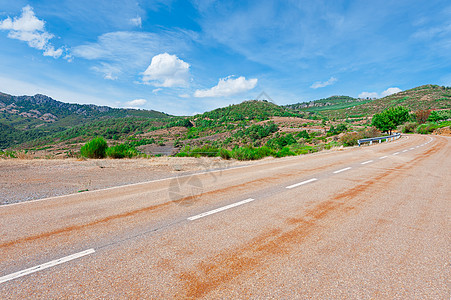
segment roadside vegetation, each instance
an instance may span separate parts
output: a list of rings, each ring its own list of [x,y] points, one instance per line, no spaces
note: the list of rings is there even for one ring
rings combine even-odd
[[[312,153],[331,148],[354,146],[359,139],[379,136],[397,130],[406,133],[415,133],[428,134],[450,126],[451,109],[434,109],[434,107],[445,107],[451,94],[450,88],[432,86],[425,86],[403,92],[403,98],[396,94],[382,99],[359,99],[343,96],[336,96],[311,102],[282,106],[266,101],[252,100],[189,117],[177,117],[160,114],[147,117],[141,111],[132,111],[134,115],[122,116],[122,111],[116,111],[117,117],[97,117],[89,122],[82,122],[75,126],[42,136],[37,136],[30,141],[23,143],[15,129],[6,125],[5,130],[0,130],[0,141],[10,144],[17,143],[16,147],[10,147],[0,152],[0,158],[26,157],[61,158],[65,157],[112,158],[116,159],[168,155],[182,157],[220,157],[224,159],[253,160],[271,156],[280,157]],[[376,103],[385,103],[382,110],[378,107],[375,114],[366,112],[350,114],[357,107],[363,107]],[[428,102],[423,101],[421,105],[409,105],[414,101],[398,100],[407,97],[414,99],[419,95],[426,100],[427,91],[431,92]],[[21,135],[33,134],[34,131],[21,130]],[[333,113],[346,111],[346,115]],[[16,140],[9,135],[10,130]]]

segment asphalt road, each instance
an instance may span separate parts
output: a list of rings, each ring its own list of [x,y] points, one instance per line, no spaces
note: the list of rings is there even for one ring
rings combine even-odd
[[[451,184],[451,139],[446,137],[410,135],[394,142],[318,154],[280,159],[249,166],[78,194],[0,207],[0,299],[111,298],[237,298],[257,299],[266,298],[289,299],[304,298],[405,299],[450,299],[451,251]]]

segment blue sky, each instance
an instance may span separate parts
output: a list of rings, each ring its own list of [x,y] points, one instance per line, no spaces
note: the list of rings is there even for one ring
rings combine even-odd
[[[451,3],[447,1],[288,1],[225,1],[203,0],[190,1],[60,0],[23,1],[0,0],[0,91],[16,95],[43,93],[64,102],[153,109],[179,115],[189,115],[256,98],[264,91],[276,104],[287,104],[324,98],[333,95],[347,95],[355,97],[378,97],[428,83],[451,86]]]

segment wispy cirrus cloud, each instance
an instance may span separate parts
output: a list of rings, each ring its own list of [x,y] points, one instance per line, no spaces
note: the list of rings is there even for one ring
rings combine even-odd
[[[118,79],[118,75],[123,72],[121,70],[121,69],[116,66],[114,66],[110,64],[103,62],[99,62],[101,63],[97,66],[92,67],[92,70],[103,74],[105,80],[106,79],[110,80],[114,80]]]
[[[141,28],[142,26],[142,20],[140,16],[137,16],[137,17],[130,19],[130,23],[135,26]]]
[[[331,85],[332,85],[338,81],[338,79],[334,77],[332,77],[328,80],[323,82],[319,81],[316,82],[311,85],[310,87],[314,89],[321,88]]]
[[[45,30],[45,21],[41,20],[37,18],[32,7],[28,5],[22,8],[22,13],[20,17],[15,17],[12,19],[8,17],[0,22],[0,30],[9,30],[8,36],[9,38],[24,41],[31,47],[40,50],[44,50],[43,55],[55,58],[59,58],[63,53],[63,48],[56,49],[49,41],[55,36]]]
[[[119,31],[104,34],[98,37],[97,42],[91,43],[87,43],[72,48],[72,54],[77,57],[93,61],[99,70],[103,70],[106,63],[116,70],[116,74],[138,74],[144,67],[149,65],[149,58],[164,52],[171,53],[176,53],[184,51],[188,49],[195,33],[183,31],[164,31],[159,33],[130,31]]]

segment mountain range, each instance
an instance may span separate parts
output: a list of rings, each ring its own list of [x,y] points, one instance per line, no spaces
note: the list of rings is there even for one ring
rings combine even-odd
[[[246,101],[240,104],[217,109],[191,117],[179,117],[152,110],[144,110],[117,108],[113,108],[105,106],[74,104],[66,103],[55,100],[45,95],[38,94],[33,96],[16,96],[0,93],[0,149],[16,146],[26,142],[41,140],[46,138],[66,140],[76,138],[82,139],[95,135],[101,135],[109,139],[125,138],[142,134],[160,128],[168,128],[185,124],[198,124],[202,127],[223,120],[216,125],[232,128],[230,123],[255,120],[256,122],[274,117],[293,117],[317,120],[326,119],[341,120],[353,118],[371,117],[374,113],[378,113],[390,107],[403,105],[413,111],[430,109],[434,110],[451,108],[451,88],[434,85],[425,85],[404,91],[379,99],[360,99],[347,96],[334,96],[312,101],[280,106],[267,101]]]

